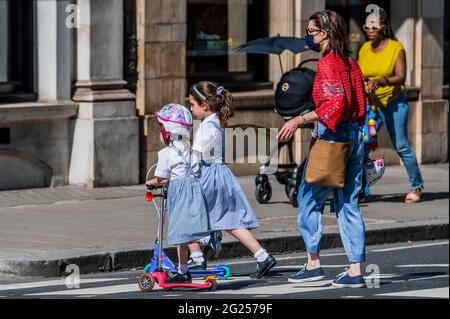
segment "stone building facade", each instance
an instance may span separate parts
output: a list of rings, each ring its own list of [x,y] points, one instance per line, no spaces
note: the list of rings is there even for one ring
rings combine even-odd
[[[156,155],[161,146],[158,137],[158,126],[153,115],[164,103],[173,102],[185,104],[189,85],[199,79],[218,79],[230,85],[235,101],[235,115],[230,124],[231,128],[280,128],[285,121],[274,112],[274,87],[282,74],[278,56],[247,56],[234,54],[232,48],[258,37],[281,35],[303,37],[309,14],[328,7],[358,17],[349,19],[351,44],[354,49],[363,41],[359,21],[365,16],[364,9],[369,1],[301,0],[6,0],[0,0],[0,189],[78,185],[89,187],[132,185],[143,181],[148,169],[156,160]],[[407,94],[410,101],[409,135],[421,164],[448,161],[448,100],[443,100],[444,58],[444,44],[449,32],[444,27],[444,0],[420,0],[392,1],[384,0],[379,4],[387,7],[397,35],[406,48],[408,60]],[[284,72],[304,61],[318,56],[310,52],[296,55],[286,52],[280,56]],[[295,159],[298,163],[306,155],[310,133],[302,129],[295,137]],[[384,155],[389,164],[400,164],[383,130],[378,152]],[[230,164],[236,174],[255,174],[261,163]],[[214,45],[207,56],[199,44]],[[286,160],[286,152],[280,154],[281,163]]]

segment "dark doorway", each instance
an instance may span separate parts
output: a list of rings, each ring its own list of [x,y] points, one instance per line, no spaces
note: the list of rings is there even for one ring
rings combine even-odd
[[[208,80],[218,82],[232,91],[247,91],[261,89],[273,89],[273,84],[268,79],[268,55],[244,54],[238,55],[231,50],[240,44],[268,36],[269,20],[269,0],[244,0],[230,4],[229,0],[188,0],[187,15],[187,72],[188,88],[193,84],[203,80]],[[237,7],[232,7],[237,3]]]
[[[3,43],[3,58],[6,62],[6,66],[2,71],[2,78],[0,81],[0,103],[4,103],[33,101],[37,99],[37,94],[34,93],[34,45],[34,25],[35,21],[34,6],[35,2],[27,0],[2,0],[3,14],[7,13],[3,21],[6,21],[0,31],[5,40]]]

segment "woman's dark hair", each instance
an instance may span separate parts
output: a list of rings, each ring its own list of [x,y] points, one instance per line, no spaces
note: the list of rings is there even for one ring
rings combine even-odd
[[[309,20],[313,20],[315,24],[319,29],[327,31],[329,35],[329,43],[327,48],[324,53],[325,55],[332,50],[339,55],[348,67],[351,67],[348,57],[351,53],[348,46],[347,26],[344,20],[341,15],[336,12],[328,10],[317,12],[310,16]]]
[[[386,25],[386,30],[385,37],[393,40],[397,40],[397,39],[394,32],[393,31],[391,23],[387,13],[386,12],[383,8],[379,7],[380,18],[380,22]]]
[[[208,104],[210,109],[217,114],[222,128],[226,128],[228,124],[228,120],[234,115],[233,107],[232,106],[233,98],[230,92],[217,84],[217,83],[207,81],[203,81],[196,84],[192,86],[190,90],[190,94],[196,102],[200,104],[204,101]],[[202,96],[200,96],[196,90],[197,89]]]

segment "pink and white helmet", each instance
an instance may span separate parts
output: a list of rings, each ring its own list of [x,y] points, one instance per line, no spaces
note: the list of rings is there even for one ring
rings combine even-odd
[[[364,168],[365,168],[366,179],[369,186],[371,186],[375,184],[383,176],[385,171],[385,167],[384,158],[380,157],[378,157],[373,160],[369,160],[369,162],[365,164]]]
[[[166,143],[170,140],[170,137],[174,138],[180,135],[185,138],[189,138],[191,134],[193,125],[193,121],[191,112],[184,106],[179,104],[171,103],[166,105],[159,111],[155,114],[160,124],[160,129]]]

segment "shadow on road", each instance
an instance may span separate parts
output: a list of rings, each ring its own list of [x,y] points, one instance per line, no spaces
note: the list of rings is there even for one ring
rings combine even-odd
[[[378,201],[382,202],[403,203],[405,198],[406,194],[389,194],[385,195],[373,195],[366,199],[365,203],[378,202]],[[438,192],[432,193],[428,192],[424,192],[422,196],[422,202],[428,202],[438,200],[449,199],[449,193],[447,192]]]

